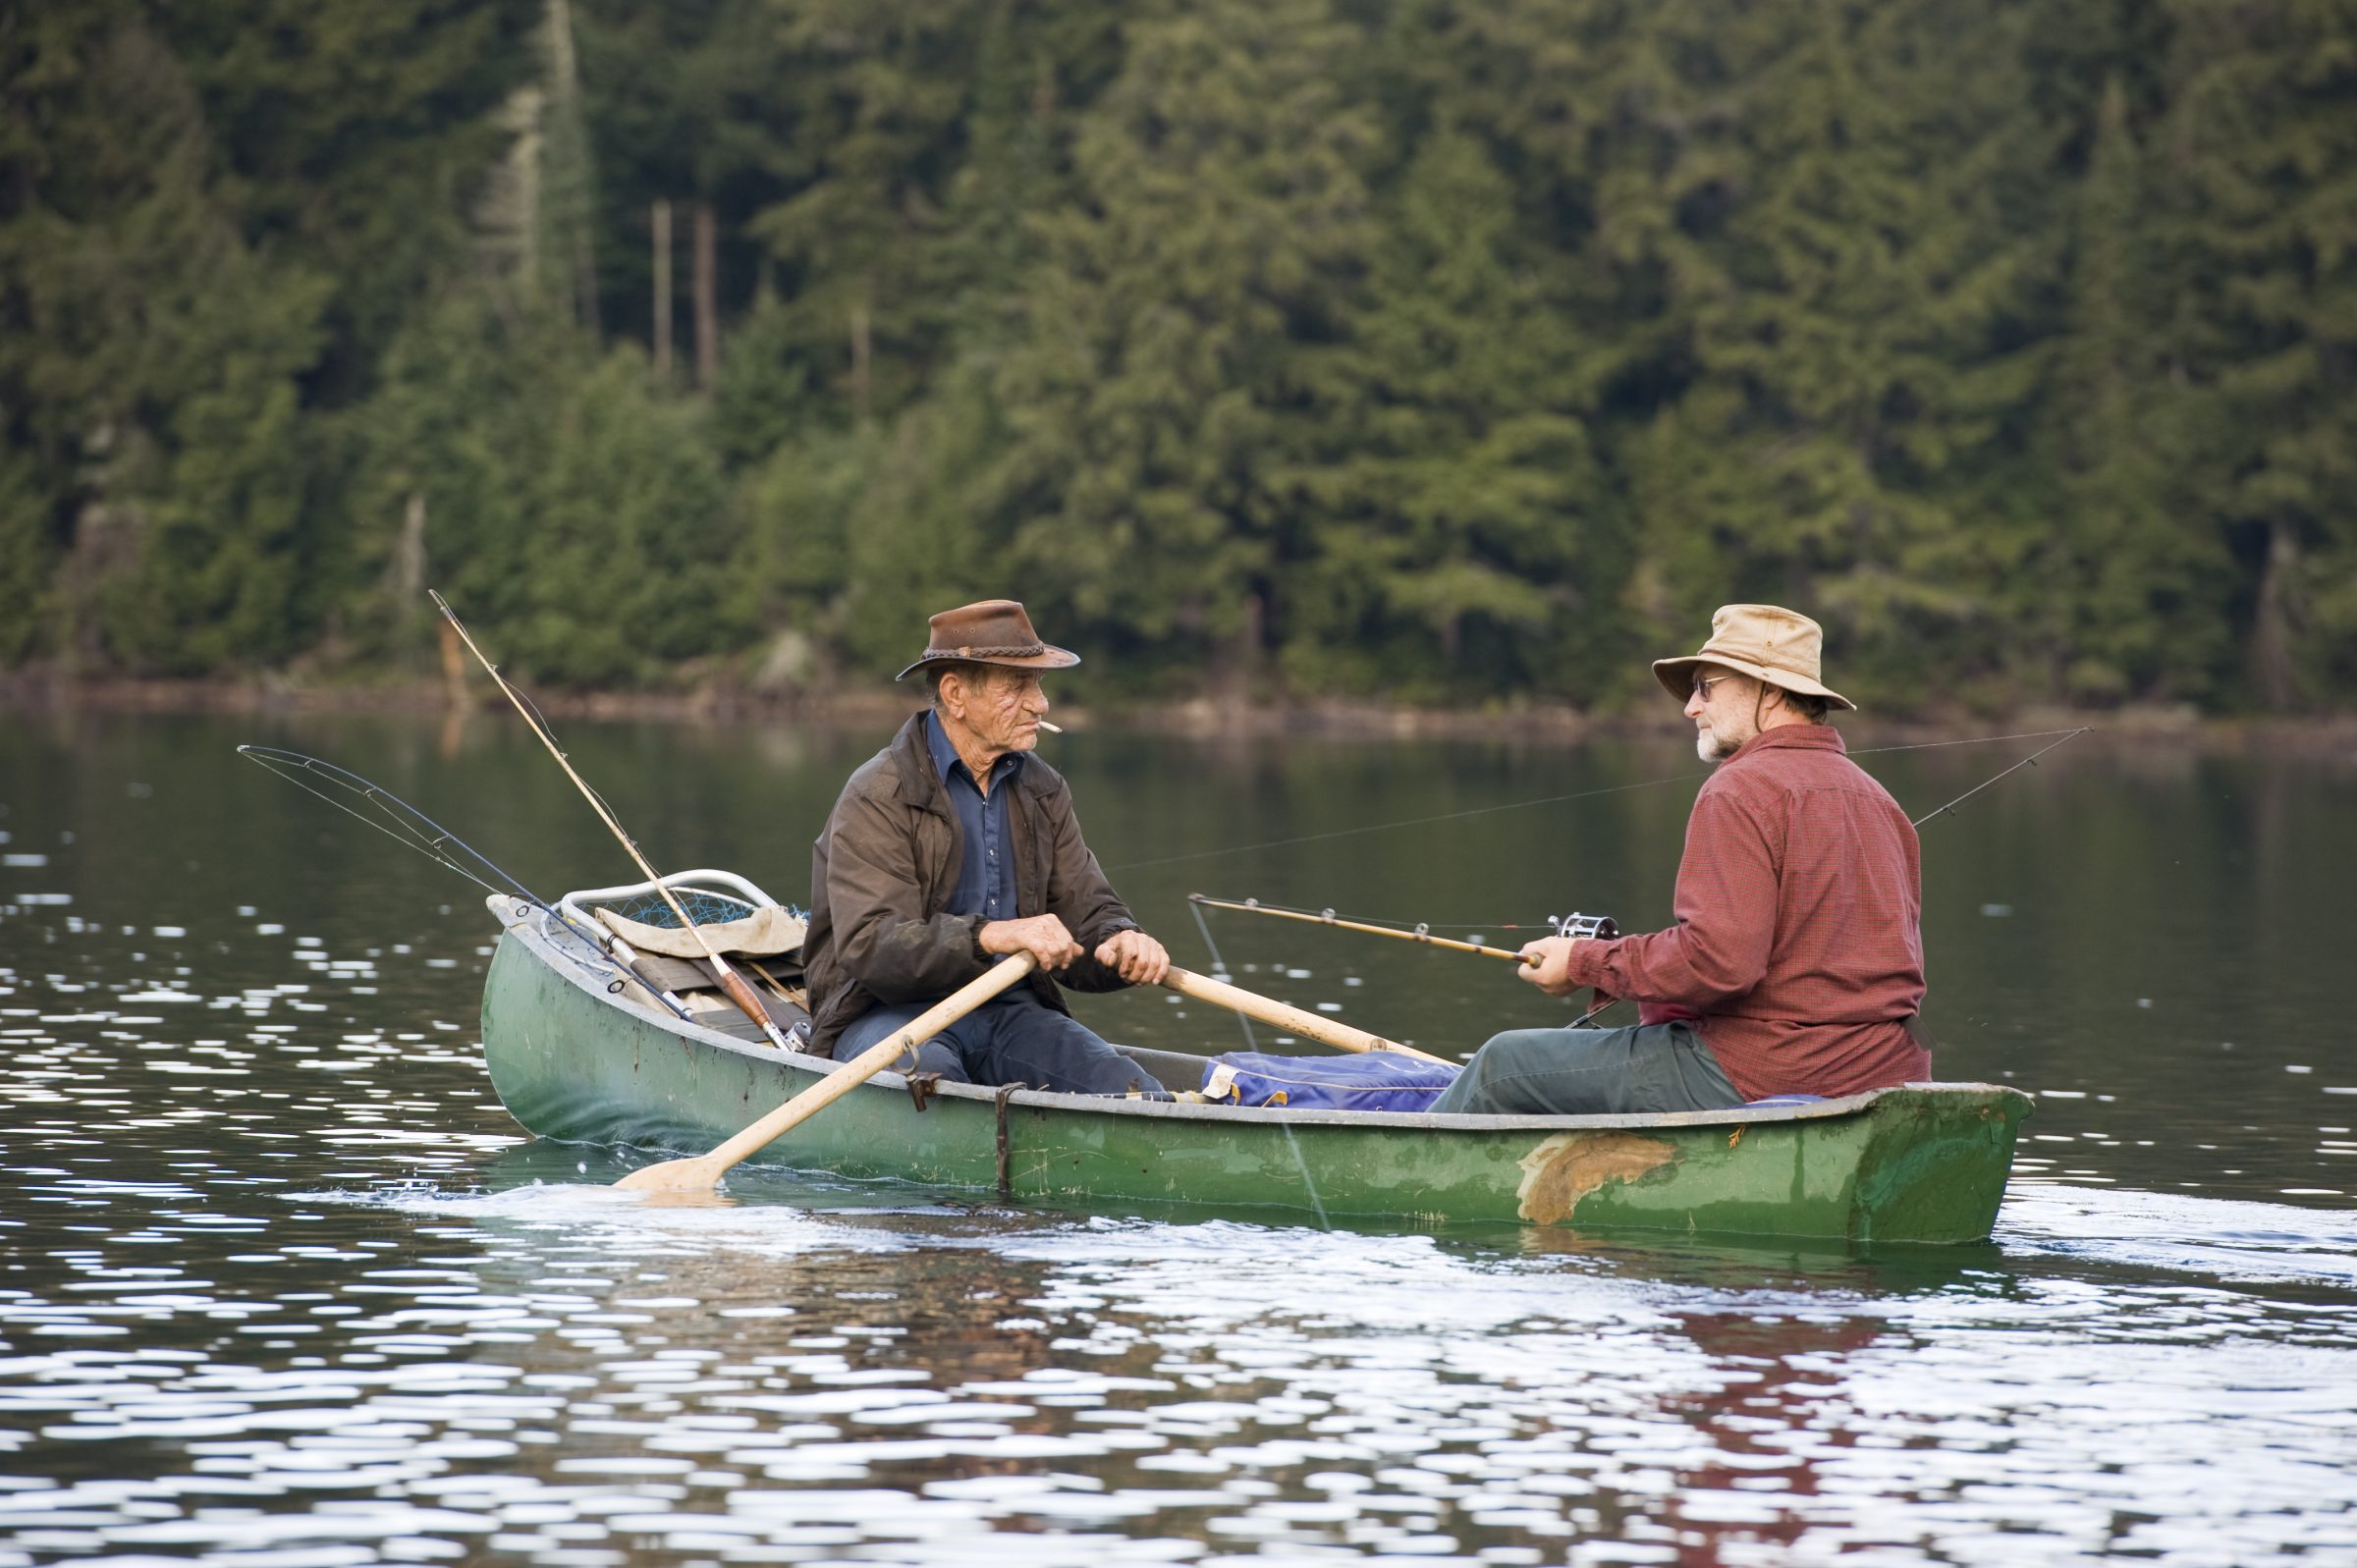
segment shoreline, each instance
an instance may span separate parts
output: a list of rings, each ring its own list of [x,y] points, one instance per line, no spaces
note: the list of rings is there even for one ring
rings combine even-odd
[[[1578,742],[1593,739],[1687,738],[1690,726],[1676,714],[1595,713],[1556,704],[1510,704],[1466,711],[1402,707],[1356,701],[1239,705],[1198,696],[1116,709],[1064,703],[1055,712],[1065,728],[1206,737]],[[2090,710],[2032,706],[1998,715],[1889,718],[1849,715],[1836,722],[1845,733],[1900,742],[1989,738],[1993,731],[2040,733],[2083,728],[2111,743],[2189,745],[2208,753],[2258,750],[2357,754],[2357,715],[2208,717],[2181,706]],[[65,679],[22,674],[0,674],[0,712],[21,716],[81,711],[150,716],[365,713],[447,717],[455,706],[439,680],[368,686],[315,685],[276,676],[247,680]],[[535,692],[531,700],[553,719],[730,726],[788,722],[837,728],[896,723],[915,706],[905,691],[807,694],[787,698],[710,688],[688,692]],[[465,712],[477,713],[506,708],[493,690],[470,683]]]

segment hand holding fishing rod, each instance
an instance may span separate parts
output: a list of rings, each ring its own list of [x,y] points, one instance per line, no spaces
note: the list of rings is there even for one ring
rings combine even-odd
[[[594,790],[580,778],[534,710],[488,660],[440,594],[429,589],[429,597],[470,652],[503,692],[642,871],[685,929],[691,933],[708,960],[724,994],[759,1027],[774,1046],[783,1051],[794,1050],[747,982],[725,961]]]

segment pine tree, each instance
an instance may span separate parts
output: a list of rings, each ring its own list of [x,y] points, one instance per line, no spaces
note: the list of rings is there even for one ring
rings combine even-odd
[[[1616,600],[1615,567],[1597,553],[1599,490],[1581,408],[1586,398],[1576,335],[1546,285],[1547,266],[1519,244],[1510,189],[1476,138],[1448,128],[1425,136],[1380,225],[1362,306],[1347,317],[1344,341],[1317,354],[1324,460],[1304,465],[1297,485],[1316,530],[1310,557],[1295,569],[1286,654],[1288,672],[1308,688],[1356,687],[1426,699],[1506,690],[1566,690],[1564,657],[1609,628],[1593,611]]]
[[[91,10],[42,31],[24,65],[16,125],[38,134],[11,145],[7,222],[0,229],[0,268],[16,322],[0,364],[0,405],[11,412],[14,489],[28,506],[8,520],[11,537],[44,540],[59,567],[51,646],[90,664],[173,673],[269,665],[304,646],[310,544],[302,511],[314,459],[294,429],[301,378],[318,360],[327,280],[244,239],[238,182],[225,172],[190,77],[133,8]],[[141,116],[121,115],[125,101],[144,104]]]
[[[2198,441],[2197,409],[2170,378],[2169,301],[2150,185],[2150,161],[2131,125],[2128,90],[2114,74],[2095,103],[2088,164],[2078,186],[2067,250],[2068,308],[2055,339],[2039,443],[2053,479],[2051,514],[2032,520],[2022,566],[2027,579],[2047,585],[2040,614],[2027,594],[2012,597],[2016,620],[2045,666],[2032,687],[2084,704],[2202,693],[2223,651],[2230,570],[2216,530],[2184,492],[2184,459]]]
[[[1649,211],[1600,210],[1600,229],[1656,235],[1664,311],[1679,330],[1661,357],[1680,385],[1626,452],[1635,502],[1646,523],[1644,572],[1678,627],[1691,627],[1722,600],[1778,599],[1817,612],[1844,663],[1871,671],[1860,689],[1921,694],[1970,651],[1992,573],[1975,546],[1975,518],[1958,509],[1974,468],[1996,458],[2007,416],[2030,392],[2039,363],[2013,340],[2035,262],[2036,172],[2047,166],[2043,131],[2022,104],[2019,6],[1965,15],[1930,0],[1872,6],[1823,0],[1802,7],[1679,6],[1648,16],[1656,58],[1677,63],[1673,88],[1655,87],[1641,104],[1663,164],[1654,194],[1612,191]]]
[[[221,166],[235,175],[238,222],[247,243],[281,245],[333,284],[322,361],[305,390],[308,404],[344,406],[365,396],[374,361],[466,239],[469,192],[509,139],[496,112],[517,86],[539,72],[530,37],[544,22],[546,0],[370,0],[366,5],[319,5],[310,0],[210,0],[202,6],[138,7],[190,81]]]
[[[2186,375],[2205,393],[2202,502],[2239,562],[2251,606],[2242,660],[2248,688],[2263,705],[2283,709],[2320,698],[2357,668],[2357,117],[2347,106],[2357,99],[2357,8],[2342,0],[2286,0],[2233,9],[2173,3],[2175,88],[2162,158],[2173,199],[2171,239],[2180,259],[2184,308],[2177,329]]]
[[[968,105],[976,27],[973,8],[946,8],[916,0],[822,0],[792,12],[783,33],[795,65],[783,86],[793,97],[794,135],[774,152],[789,191],[754,215],[749,228],[786,269],[779,294],[799,336],[798,351],[812,357],[845,421],[887,416],[919,393],[953,324],[945,215]]]
[[[1367,153],[1372,126],[1337,89],[1362,40],[1319,0],[1222,0],[1183,15],[1132,22],[1125,30],[1123,73],[1081,118],[1072,146],[1078,199],[1038,222],[1043,257],[1021,283],[1018,339],[988,356],[987,408],[1005,431],[995,459],[964,491],[1003,549],[1002,570],[1117,649],[1151,648],[1163,666],[1212,658],[1240,674],[1287,606],[1273,602],[1281,566],[1311,548],[1300,527],[1295,471],[1306,454],[1302,345],[1331,340],[1341,331],[1339,300],[1364,263],[1367,203],[1356,161]]]

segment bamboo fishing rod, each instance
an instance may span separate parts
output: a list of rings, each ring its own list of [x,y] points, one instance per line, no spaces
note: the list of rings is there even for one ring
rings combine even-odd
[[[1240,901],[1220,899],[1194,892],[1187,896],[1196,905],[1311,923],[1531,965],[1541,961],[1519,951],[1433,936],[1425,923],[1409,929],[1343,919],[1330,908],[1315,913],[1264,904],[1255,897]],[[1911,823],[1917,829],[2016,771],[2036,765],[2039,758],[2089,731],[2092,727],[2081,727],[2059,732],[2061,736],[1949,801]],[[1618,936],[1617,924],[1611,917],[1576,914],[1548,920],[1552,935],[1576,939],[1609,939]],[[1572,1026],[1582,1027],[1614,1002],[1599,992],[1599,1002]],[[2028,736],[2001,736],[1994,739],[2032,738]]]
[[[1195,892],[1187,895],[1190,902],[1201,906],[1271,916],[1405,941],[1525,964],[1539,961],[1518,951],[1431,935],[1427,926],[1421,924],[1410,930],[1339,918],[1331,908],[1317,913],[1262,904],[1257,898],[1234,902]],[[1551,935],[1582,939],[1609,939],[1618,935],[1617,923],[1608,916],[1574,914],[1550,921]]]
[[[431,601],[590,804],[705,954],[724,993],[781,1052],[794,1050],[760,1001],[749,983],[724,960],[594,790],[580,778],[536,713],[485,656],[438,591],[428,590]]]
[[[1427,925],[1420,924],[1410,930],[1339,918],[1331,908],[1317,912],[1268,905],[1253,897],[1240,901],[1219,899],[1195,892],[1187,896],[1196,905],[1317,924],[1524,963],[1536,962],[1516,951],[1430,935]],[[2081,727],[2062,731],[2046,731],[2035,737],[2057,733],[2061,736],[1910,823],[1918,829],[1940,815],[1952,813],[1954,807],[2022,768],[2035,766],[2040,758],[2091,730],[2092,727]],[[1578,938],[1611,938],[1619,935],[1617,923],[1609,917],[1574,914],[1561,918],[1549,917],[1551,935]],[[2029,736],[1998,736],[1985,739],[2033,738]],[[1909,746],[1888,749],[1910,750],[1926,748]],[[1934,743],[1939,744],[1983,743],[1983,741]]]

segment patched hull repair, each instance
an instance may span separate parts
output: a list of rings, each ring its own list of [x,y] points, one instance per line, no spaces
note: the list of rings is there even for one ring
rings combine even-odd
[[[1666,1139],[1622,1132],[1561,1133],[1544,1140],[1518,1162],[1524,1174],[1517,1192],[1518,1217],[1536,1224],[1559,1224],[1575,1219],[1580,1201],[1609,1183],[1634,1181],[1675,1161],[1677,1148]]]

